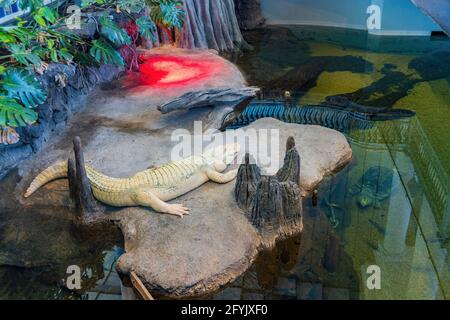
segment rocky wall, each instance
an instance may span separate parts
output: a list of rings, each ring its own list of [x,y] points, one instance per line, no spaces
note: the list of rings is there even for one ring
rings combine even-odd
[[[104,82],[110,81],[119,75],[120,71],[118,68],[108,65],[103,65],[98,68],[89,67],[87,68],[76,65],[54,64],[50,64],[47,70],[41,75],[37,76],[47,92],[48,97],[46,102],[38,108],[38,120],[34,125],[16,129],[21,138],[19,143],[12,145],[4,146],[0,146],[0,179],[3,178],[22,161],[38,151],[52,136],[60,134],[63,132],[67,122],[71,115],[83,108],[88,94],[98,85]]]

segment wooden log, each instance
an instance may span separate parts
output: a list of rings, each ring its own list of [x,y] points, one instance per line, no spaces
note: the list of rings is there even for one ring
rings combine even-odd
[[[243,165],[241,165],[238,171],[235,189],[234,191],[235,199],[239,207],[245,211],[249,211],[250,206],[256,193],[257,186],[261,179],[261,175],[260,168],[255,164],[251,162],[250,155],[246,153],[245,157],[245,161]]]
[[[186,110],[205,107],[214,107],[218,108],[223,107],[229,107],[242,109],[249,104],[252,99],[256,97],[256,93],[260,90],[255,87],[244,87],[239,89],[229,88],[224,89],[222,88],[215,88],[192,92],[189,92],[158,107],[159,111],[164,114],[180,110]],[[241,104],[246,101],[246,106]]]
[[[133,271],[131,272],[130,273],[130,278],[133,285],[145,301],[146,300],[155,300],[143,283],[134,271]]]

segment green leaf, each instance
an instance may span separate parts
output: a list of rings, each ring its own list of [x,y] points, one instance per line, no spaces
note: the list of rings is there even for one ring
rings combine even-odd
[[[18,62],[27,66],[31,65],[35,65],[37,66],[41,64],[42,62],[38,55],[34,53],[30,50],[27,50],[23,44],[9,44],[7,47],[10,51],[14,59],[18,61]]]
[[[102,15],[99,20],[101,27],[100,33],[105,36],[105,37],[116,45],[120,46],[123,45],[131,43],[131,39],[125,30],[123,29],[113,21],[109,19],[109,17],[105,15]]]
[[[143,0],[117,0],[116,3],[122,11],[123,9],[129,13],[139,13],[145,6],[145,1]]]
[[[100,5],[105,3],[107,1],[105,0],[82,0],[81,4],[81,8],[85,8],[93,5],[94,4],[98,4]]]
[[[47,6],[42,6],[44,7],[40,7],[37,11],[37,14],[41,16],[46,20],[51,23],[55,23],[56,19],[56,13],[54,10]]]
[[[112,64],[120,66],[124,66],[124,62],[122,56],[109,44],[103,40],[95,40],[92,42],[92,46],[90,50],[90,55],[99,63]]]
[[[46,27],[47,27],[46,21],[45,20],[42,16],[38,15],[36,15],[33,17],[36,22],[41,26],[45,28]]]
[[[57,50],[51,50],[50,53],[50,57],[53,62],[58,62],[58,57]]]
[[[27,43],[31,40],[30,39],[37,37],[36,36],[36,32],[25,27],[20,26],[16,26],[8,30],[9,33],[21,41],[18,42]]]
[[[157,31],[156,26],[153,21],[144,16],[140,17],[141,18],[136,19],[136,23],[139,28],[139,32],[142,37],[153,42],[156,41],[156,36],[155,36]]]
[[[4,96],[0,96],[0,126],[7,127],[5,126],[15,127],[24,126],[32,124],[37,121],[38,116],[36,112],[31,109],[25,108],[14,99]]]
[[[0,42],[3,43],[12,43],[17,42],[17,41],[16,37],[9,32],[3,28],[0,27]]]
[[[25,106],[29,108],[34,108],[45,102],[47,97],[45,92],[40,84],[33,75],[26,70],[14,69],[10,69],[5,72],[2,77],[3,79],[3,88],[8,92],[8,97],[13,98],[19,99],[23,104]]]
[[[175,27],[179,29],[182,29],[184,22],[185,13],[181,6],[179,2],[165,3],[164,2],[160,4],[162,16],[163,18],[163,24],[167,27]]]
[[[185,15],[185,12],[183,8],[183,4],[181,1],[167,0],[146,0],[146,2],[150,7],[150,15],[155,23],[164,25],[164,26],[169,28],[174,27],[180,29],[183,27]]]
[[[61,48],[61,49],[57,51],[58,57],[63,60],[68,61],[72,61],[74,57],[73,56],[69,51],[67,48]]]

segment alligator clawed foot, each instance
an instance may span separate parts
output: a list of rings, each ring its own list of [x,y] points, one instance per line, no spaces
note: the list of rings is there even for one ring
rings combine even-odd
[[[183,204],[169,204],[167,208],[167,213],[171,215],[177,216],[181,218],[182,218],[186,215],[187,215],[191,214],[189,212],[190,210],[182,205]]]

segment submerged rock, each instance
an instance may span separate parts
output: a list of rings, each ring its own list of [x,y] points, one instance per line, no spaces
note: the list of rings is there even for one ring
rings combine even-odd
[[[424,81],[431,81],[439,79],[444,79],[450,77],[450,51],[439,51],[424,55],[416,58],[410,62],[409,67],[416,70]]]
[[[380,108],[392,108],[397,101],[408,95],[408,93],[420,80],[417,79],[398,71],[387,71],[383,78],[374,82],[368,86],[351,93],[345,94],[342,95],[354,103],[361,105]]]

